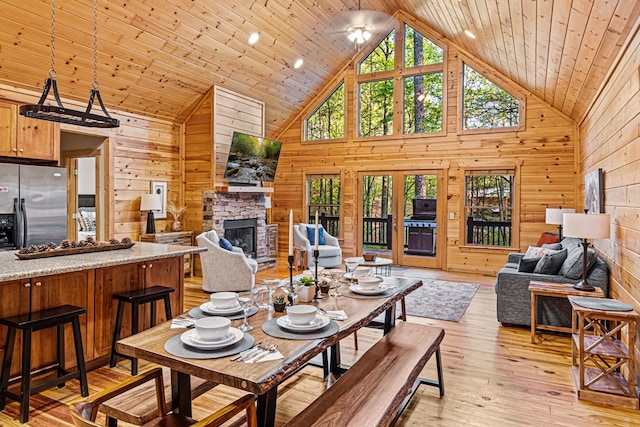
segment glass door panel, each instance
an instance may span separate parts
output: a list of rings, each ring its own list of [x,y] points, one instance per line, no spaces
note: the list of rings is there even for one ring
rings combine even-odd
[[[362,175],[361,181],[362,187],[362,198],[361,202],[362,210],[362,216],[361,253],[368,252],[374,252],[380,255],[390,257],[392,256],[393,241],[393,193],[394,183],[392,175],[389,174],[385,175]]]
[[[403,248],[399,260],[403,265],[432,266],[436,256],[437,236],[437,210],[438,188],[438,173],[402,173],[402,180],[403,184],[401,224],[399,220],[398,226],[402,233]],[[431,259],[431,261],[424,260]]]

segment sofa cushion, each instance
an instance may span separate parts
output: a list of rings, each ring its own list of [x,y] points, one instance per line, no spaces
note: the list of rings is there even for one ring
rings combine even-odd
[[[546,253],[538,262],[534,270],[534,273],[542,274],[557,275],[563,263],[567,257],[567,249],[562,249],[564,250],[550,252]]]
[[[307,226],[306,228],[308,239],[310,243],[311,247],[315,245],[315,226]],[[325,242],[324,231],[321,225],[318,229],[318,235],[319,245],[325,245]]]
[[[542,244],[541,247],[546,249],[557,250],[562,250],[563,248],[561,244],[559,243],[549,243],[547,244]]]
[[[233,247],[230,242],[226,238],[222,237],[219,240],[219,246],[229,251],[233,251]]]
[[[582,277],[583,267],[583,257],[584,249],[580,247],[577,247],[570,252],[560,268],[559,274],[570,279],[579,279]],[[587,271],[589,271],[596,261],[597,257],[596,253],[591,249],[587,249]]]
[[[559,241],[559,235],[556,233],[543,232],[536,246],[542,246],[543,244],[556,243]]]
[[[539,261],[542,257],[537,257],[533,258],[522,258],[519,263],[518,266],[518,272],[520,272],[533,273],[536,266]]]
[[[524,256],[524,258],[539,258],[550,252],[558,252],[551,249],[545,248],[543,247],[529,246]]]
[[[318,249],[319,251],[319,256],[320,258],[329,257],[333,257],[341,255],[341,251],[340,247],[333,246],[327,245],[320,245]]]

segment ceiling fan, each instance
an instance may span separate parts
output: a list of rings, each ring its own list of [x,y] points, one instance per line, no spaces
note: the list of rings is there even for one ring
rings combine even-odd
[[[339,14],[335,19],[332,26],[336,29],[336,33],[344,35],[349,42],[353,44],[359,50],[360,46],[371,38],[375,34],[391,29],[389,22],[391,18],[389,14],[372,10],[362,10],[360,0],[358,0],[357,10],[353,10]]]

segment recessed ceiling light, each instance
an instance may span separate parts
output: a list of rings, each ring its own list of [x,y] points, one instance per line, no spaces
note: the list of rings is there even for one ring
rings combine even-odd
[[[296,69],[300,68],[303,64],[303,60],[301,59],[297,59],[294,64],[294,68]]]
[[[250,45],[254,45],[259,39],[260,35],[257,33],[252,33],[249,38],[248,41],[248,42]]]
[[[472,39],[476,39],[476,37],[474,33],[473,33],[469,30],[464,30],[465,35],[469,36],[468,37]]]

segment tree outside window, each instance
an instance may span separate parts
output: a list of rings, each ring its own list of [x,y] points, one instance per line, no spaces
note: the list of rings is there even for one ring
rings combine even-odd
[[[359,74],[369,74],[384,71],[393,70],[394,66],[395,34],[394,30],[384,39],[376,47],[360,64]]]
[[[339,175],[332,175],[328,176],[312,176],[307,178],[308,219],[311,224],[315,221],[315,212],[319,211],[319,220],[325,230],[331,235],[336,236],[340,236],[340,202],[341,184]]]
[[[465,174],[465,181],[466,243],[474,245],[497,246],[511,246],[512,230],[514,171],[502,171],[502,173],[493,171],[475,171]]]
[[[360,110],[360,136],[368,137],[389,135],[393,134],[393,94],[394,88],[393,79],[361,83],[359,86]]]
[[[306,130],[305,139],[309,141],[318,140],[324,140],[344,138],[345,120],[344,104],[345,94],[344,83],[341,83],[335,91],[312,113],[306,121]]]
[[[431,73],[433,74],[419,75],[404,78],[404,112],[403,121],[405,134],[421,133],[428,132],[438,132],[442,130],[442,73]]]
[[[493,128],[516,127],[520,125],[520,101],[464,63],[463,68],[463,129],[488,129]]]

